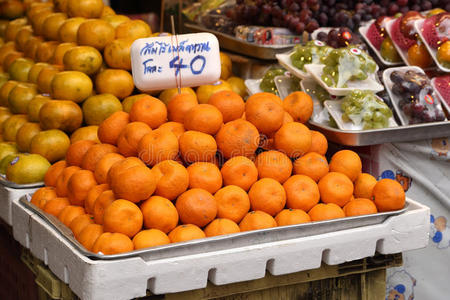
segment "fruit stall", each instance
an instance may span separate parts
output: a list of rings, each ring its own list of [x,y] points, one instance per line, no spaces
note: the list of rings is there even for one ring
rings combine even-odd
[[[424,1],[252,0],[161,1],[160,28],[141,15],[126,15],[114,10],[114,1],[90,0],[8,0],[0,2],[0,239],[0,276],[7,283],[0,288],[1,299],[170,299],[297,298],[356,299],[407,298],[430,293],[409,273],[413,255],[420,252],[430,268],[440,268],[431,256],[445,260],[446,251],[434,256],[434,249],[447,250],[448,177],[448,139],[450,135],[450,2],[443,0]],[[445,286],[434,297],[443,298]]]

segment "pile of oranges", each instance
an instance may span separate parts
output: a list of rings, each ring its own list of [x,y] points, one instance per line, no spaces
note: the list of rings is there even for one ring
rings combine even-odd
[[[56,216],[73,231],[75,238],[90,251],[111,254],[195,239],[252,230],[346,217],[400,209],[405,204],[405,194],[400,184],[394,180],[384,179],[378,182],[373,176],[363,173],[361,160],[354,151],[342,150],[333,155],[329,164],[324,156],[328,147],[326,138],[319,132],[309,130],[304,124],[311,116],[313,104],[311,98],[303,92],[294,92],[283,100],[273,94],[263,93],[252,95],[246,102],[237,94],[231,91],[221,91],[212,95],[207,104],[199,104],[193,94],[180,94],[173,96],[167,107],[158,99],[147,95],[135,101],[129,112],[116,112],[102,122],[98,130],[99,143],[87,140],[77,141],[69,147],[65,159],[51,166],[45,177],[46,186],[38,190],[30,201],[48,213]]]

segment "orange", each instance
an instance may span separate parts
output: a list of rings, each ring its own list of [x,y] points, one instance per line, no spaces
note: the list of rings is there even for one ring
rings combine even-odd
[[[54,65],[49,65],[44,67],[43,67],[41,71],[39,72],[36,83],[37,83],[39,91],[44,94],[50,94],[52,89],[51,84],[56,74],[60,72],[60,68]]]
[[[114,96],[110,94],[98,94],[100,95],[91,96],[86,99],[83,103],[82,108],[84,118],[84,122],[88,125],[99,125],[107,118],[114,113],[118,111],[122,111],[122,105],[120,101]]]
[[[85,209],[87,214],[93,214],[94,210],[94,206],[97,199],[100,194],[105,191],[109,189],[109,185],[107,184],[101,184],[95,186],[90,189],[86,197],[84,204]]]
[[[278,213],[285,207],[286,201],[286,193],[282,185],[277,181],[271,178],[263,178],[253,184],[248,193],[249,198],[252,210],[259,210],[269,214],[269,215],[274,216]]]
[[[30,144],[33,137],[38,134],[41,130],[41,129],[38,123],[27,122],[22,126],[20,128],[17,132],[16,137],[16,144],[19,151],[20,152],[29,152],[30,148]]]
[[[282,105],[278,102],[274,100],[270,97],[262,96],[256,96],[254,95],[247,100],[245,107],[245,116],[246,120],[253,124],[257,128],[260,133],[270,134],[278,130],[282,126],[284,118],[284,111]]]
[[[112,178],[120,175],[121,172],[126,169],[129,168],[137,166],[145,166],[145,165],[139,158],[135,157],[128,157],[121,161],[119,161],[113,164],[108,172],[107,177],[107,183],[110,185],[112,182]]]
[[[113,202],[105,209],[103,217],[103,226],[105,231],[110,232],[116,232],[124,234],[130,238],[137,234],[141,230],[143,223],[143,215],[141,211],[137,205],[131,202],[126,200],[118,199]]]
[[[359,175],[354,183],[354,194],[356,198],[361,198],[372,199],[373,193],[373,189],[377,182],[376,178],[371,175],[367,173],[361,173]]]
[[[16,59],[24,57],[24,54],[20,52],[15,51],[10,53],[4,58],[2,66],[4,71],[5,70],[9,70],[10,66],[13,64]]]
[[[237,186],[233,185],[229,185],[217,191],[214,196],[216,200],[218,210],[217,211],[217,216],[220,218],[225,218],[233,221],[237,223],[241,221],[244,216],[246,215],[250,208],[250,202],[249,197],[245,191],[241,188]]]
[[[119,135],[129,122],[129,114],[125,112],[121,111],[117,111],[111,115],[100,124],[98,130],[98,136],[99,140],[103,143],[107,143],[109,144],[116,145]]]
[[[320,221],[333,219],[340,218],[344,218],[345,214],[341,207],[333,203],[326,204],[322,203],[318,203],[320,204],[315,205],[308,213],[311,219],[311,221]]]
[[[194,93],[194,95],[187,93],[180,93],[182,94],[177,94],[171,98],[167,106],[168,118],[171,122],[172,121],[183,123],[186,115],[190,110],[198,105],[197,97]]]
[[[378,213],[377,212],[377,208],[374,203],[374,202],[368,199],[364,198],[354,198],[356,199],[352,200],[346,204],[343,208],[344,213],[347,217],[351,216],[355,216]]]
[[[104,213],[107,207],[117,199],[114,197],[114,193],[110,190],[106,190],[102,192],[101,192],[94,203],[92,215],[93,213],[95,223],[102,225],[103,225],[103,219]]]
[[[83,157],[85,154],[90,148],[92,146],[96,144],[95,142],[88,140],[82,140],[74,143],[70,145],[66,153],[66,161],[67,165],[72,166],[72,165],[79,166],[80,168],[82,161]]]
[[[129,114],[131,122],[138,121],[143,122],[147,124],[150,128],[155,129],[167,121],[167,111],[166,107],[159,99],[149,96],[144,96],[138,100],[133,104]]]
[[[294,122],[294,120],[290,114],[286,112],[284,114],[283,124],[290,123],[290,122]]]
[[[67,7],[67,11],[70,17],[74,17],[95,18],[99,18],[102,13],[104,5],[102,0],[82,0],[84,1],[76,0],[68,0]]]
[[[170,232],[168,236],[169,238],[172,243],[188,241],[190,240],[204,238],[206,237],[205,233],[197,226],[192,224],[187,224],[185,225],[180,225]]]
[[[78,170],[69,179],[67,187],[68,191],[68,198],[72,205],[84,206],[84,202],[90,189],[97,185],[93,172],[88,170]]]
[[[382,212],[389,211],[398,210],[403,208],[405,204],[405,193],[403,188],[401,184],[395,180],[389,179],[383,179],[379,180],[373,189],[373,194],[374,202],[377,207],[378,211]]]
[[[51,14],[45,19],[43,23],[42,28],[43,35],[46,40],[57,41],[58,39],[58,33],[59,29],[62,25],[67,19],[67,15],[64,13],[54,13],[52,14]]]
[[[408,49],[407,54],[409,64],[412,65],[418,66],[422,68],[426,68],[431,66],[433,63],[433,61],[428,51],[423,43],[416,43]]]
[[[306,123],[310,118],[313,112],[313,102],[310,96],[306,93],[301,91],[297,91],[290,94],[285,98],[283,102],[283,106],[284,110],[290,114],[293,118],[295,122]]]
[[[47,63],[39,62],[41,63],[35,63],[31,68],[28,73],[28,82],[37,84],[37,81],[40,71],[45,67],[51,66]],[[40,95],[39,95],[39,96],[43,97]]]
[[[53,56],[57,46],[58,46],[58,42],[54,41],[46,41],[48,42],[44,42],[40,43],[36,50],[35,56],[35,60],[38,62],[49,62],[50,60]]]
[[[84,208],[79,206],[77,206],[67,205],[58,215],[58,219],[64,224],[68,227],[69,227],[70,223],[77,217],[81,215],[85,214]]]
[[[221,127],[223,123],[223,118],[221,112],[215,106],[208,104],[199,104],[190,109],[186,114],[184,118],[184,127],[188,130],[193,130],[202,132],[213,135],[217,133]]]
[[[127,97],[122,101],[123,111],[129,113],[131,110],[132,106],[135,102],[143,97],[148,96],[147,94],[139,94],[135,95],[132,95]]]
[[[82,214],[84,215],[80,215],[73,219],[69,226],[69,227],[73,233],[75,238],[78,239],[82,231],[90,224],[94,224],[93,218],[92,215],[86,214]]]
[[[108,22],[115,28],[122,23],[131,19],[127,17],[128,16],[115,14],[116,15],[107,15],[100,17],[104,20]]]
[[[326,137],[321,133],[317,131],[311,130],[310,129],[311,137],[311,146],[308,151],[309,152],[315,152],[321,155],[325,156],[326,153],[328,148],[328,143]]]
[[[50,129],[52,130],[41,131],[34,136],[31,141],[30,146],[30,153],[38,154],[46,158],[49,162],[53,163],[64,158],[65,153],[70,145],[70,140],[68,136],[63,132],[57,129]]]
[[[179,140],[180,153],[184,161],[188,163],[196,162],[201,161],[211,161],[214,157],[217,151],[217,147],[216,140],[210,135],[202,132],[194,131],[185,131],[181,136]]]
[[[233,185],[237,186],[241,188],[245,191],[248,191],[253,183],[255,183],[258,179],[258,171],[255,165],[251,160],[246,157],[242,156],[235,156],[226,161],[223,165],[221,169],[224,185]]]
[[[119,69],[107,69],[97,74],[95,80],[95,85],[97,93],[108,93],[112,94],[118,98],[123,99],[129,96],[133,92],[134,86],[133,79],[131,75],[128,71]]]
[[[275,221],[276,221],[278,226],[283,226],[292,225],[311,222],[311,219],[309,215],[304,211],[300,209],[296,209],[288,208],[290,209],[285,209],[278,213],[275,217]]]
[[[91,251],[93,246],[95,242],[98,238],[103,232],[103,226],[102,226],[98,224],[89,224],[81,231],[78,237],[78,241],[89,251]]]
[[[66,197],[68,194],[67,185],[70,178],[76,171],[80,170],[80,168],[76,166],[69,166],[64,169],[58,177],[57,181],[56,182],[56,192],[59,197]]]
[[[159,196],[164,197],[172,201],[176,199],[179,195],[186,191],[189,185],[189,174],[185,167],[179,163],[173,160],[165,160],[155,165],[152,169],[155,179],[157,182],[156,189],[154,194]]]
[[[320,198],[319,188],[315,181],[307,176],[303,175],[294,175],[287,180],[283,185],[286,192],[287,199],[286,203],[288,208],[296,209],[300,209],[307,212],[315,205],[319,202]]]
[[[350,201],[353,194],[353,183],[349,180],[347,176],[341,173],[335,172],[331,172],[321,178],[318,184],[319,189],[322,202],[327,203],[332,203],[336,204],[341,207],[342,207]]]
[[[145,166],[137,166],[121,170],[118,171],[117,175],[111,177],[111,187],[114,193],[117,198],[125,199],[136,203],[149,198],[152,195],[156,188],[156,181],[152,171]]]
[[[8,100],[10,92],[20,83],[18,81],[10,80],[9,80],[3,84],[0,89],[0,102],[1,106],[6,107],[10,106],[9,105],[9,101]]]
[[[125,21],[118,25],[115,29],[115,35],[117,39],[120,38],[128,38],[134,41],[136,39],[149,37],[152,33],[150,28],[148,24],[141,20],[131,20],[129,21]]]
[[[217,205],[214,196],[206,190],[196,188],[188,190],[179,196],[176,202],[176,208],[179,214],[180,219],[182,223],[187,224],[193,224],[202,227],[213,221],[217,214]]]
[[[95,171],[96,164],[98,163],[103,156],[109,153],[117,153],[117,147],[107,144],[96,144],[92,146],[91,146],[85,154],[82,160],[81,166],[84,170],[85,169],[92,171]]]
[[[56,187],[57,180],[62,173],[64,169],[65,169],[67,165],[65,161],[60,161],[53,164],[53,165],[49,167],[45,175],[44,180],[45,185],[51,187]]]
[[[91,19],[85,21],[79,26],[77,34],[77,41],[78,45],[85,45],[93,47],[101,51],[106,47],[106,45],[113,41],[115,37],[115,32],[114,28],[109,23],[104,20],[100,19]]]
[[[177,210],[170,200],[159,196],[153,196],[148,199],[142,203],[140,207],[143,215],[144,223],[145,228],[150,229],[157,229],[167,234],[169,232],[173,230],[178,224],[179,216]]]
[[[78,71],[90,76],[95,74],[101,69],[103,60],[100,52],[96,48],[89,46],[77,46],[73,47],[65,52],[62,60],[65,70]]]
[[[258,147],[260,139],[259,133],[256,127],[249,122],[241,119],[238,119],[224,124],[217,134],[216,137],[218,148],[225,158],[230,158],[236,156],[241,156],[252,157]]]
[[[270,215],[262,211],[252,211],[248,213],[247,213],[240,223],[239,222],[239,227],[241,232],[253,230],[265,229],[278,226],[274,218]]]
[[[115,254],[132,251],[135,249],[133,243],[129,237],[121,233],[117,233],[103,232],[97,239],[94,244],[92,248],[92,252],[96,253],[100,252],[105,255],[110,255]]]
[[[68,6],[68,0],[53,0],[54,7],[55,11],[67,12]]]
[[[153,247],[158,246],[165,245],[170,243],[170,240],[168,236],[163,232],[159,230],[155,229],[151,229],[147,230],[143,230],[134,236],[133,240],[134,249],[136,250],[140,249]]]
[[[89,126],[81,127],[76,130],[71,134],[70,139],[71,143],[74,143],[81,140],[90,140],[95,142],[96,143],[100,143],[100,141],[98,138],[97,134],[98,128],[100,126],[91,125],[93,126]]]
[[[330,172],[339,172],[344,174],[348,176],[353,183],[362,172],[362,163],[360,158],[358,154],[353,151],[349,150],[342,150],[335,153],[332,157],[329,166]]]
[[[45,212],[57,217],[59,214],[65,207],[70,205],[70,203],[68,199],[63,197],[58,197],[50,200],[46,202],[46,204],[42,207]]]
[[[97,183],[102,184],[107,183],[107,175],[112,165],[119,161],[121,161],[125,159],[125,157],[117,153],[109,153],[105,155],[96,163],[94,174]]]
[[[75,43],[60,43],[55,49],[53,56],[50,60],[51,63],[54,64],[59,65],[63,65],[63,59],[66,52],[77,46]]]
[[[86,19],[81,17],[78,17],[74,18],[70,18],[68,19],[59,27],[58,32],[58,40],[61,42],[69,42],[76,43],[77,41],[77,32],[79,27]]]
[[[220,219],[216,219],[209,224],[204,230],[206,236],[209,237],[221,235],[237,233],[241,231],[238,225],[233,221],[228,219],[222,218],[218,218]]]
[[[107,65],[111,68],[123,69],[126,70],[131,71],[131,59],[130,55],[131,47],[133,40],[128,38],[124,38],[120,39],[116,39],[107,44],[103,51],[104,55],[104,59]]]
[[[325,157],[317,153],[313,152],[310,152],[295,160],[293,164],[294,174],[305,175],[317,182],[324,176],[329,172],[329,168],[328,163]]]
[[[214,193],[222,187],[222,176],[220,171],[216,165],[212,163],[206,162],[198,162],[188,166],[187,170],[189,174],[189,188],[201,188],[206,190],[211,193]]]
[[[43,38],[38,36],[31,36],[25,44],[24,51],[25,57],[28,57],[34,60],[36,60],[35,59],[37,48],[39,45],[39,44],[43,42]]]
[[[119,152],[126,157],[133,156],[138,156],[137,150],[139,141],[148,133],[152,132],[151,128],[145,123],[141,122],[132,122],[127,124],[120,134],[117,140],[117,144]]]
[[[311,145],[311,134],[309,129],[304,125],[300,123],[296,122],[291,122],[283,125],[281,127],[274,135],[274,144],[275,148],[292,158],[297,158],[305,154],[310,149]]]
[[[79,128],[82,124],[83,120],[83,113],[80,108],[75,102],[67,100],[54,100],[50,101],[47,101],[41,108],[39,112],[40,125],[42,129],[46,130],[49,129],[59,129],[68,132],[72,132]]]
[[[220,91],[212,95],[208,100],[208,104],[215,106],[222,114],[224,123],[238,119],[242,116],[245,110],[245,104],[241,96],[236,93],[232,91],[228,91]]]
[[[177,140],[178,140],[185,131],[184,125],[182,123],[174,122],[167,122],[158,127],[158,130],[164,132],[171,132],[176,136]]]
[[[104,4],[101,15],[100,17],[102,18],[106,16],[111,16],[115,15],[115,11],[109,6],[105,5]]]
[[[24,51],[26,42],[28,42],[28,41],[33,34],[33,31],[31,26],[29,25],[25,26],[24,26],[19,29],[15,37],[15,45],[18,51]]]
[[[167,89],[161,92],[161,93],[158,97],[164,104],[168,105],[172,99],[174,97],[179,94],[178,92],[178,88],[170,88],[172,89]],[[189,94],[193,95],[197,100],[197,95],[193,89],[189,87],[183,87],[181,88],[180,89],[180,94]]]
[[[42,209],[48,201],[57,198],[56,192],[54,188],[52,187],[42,187],[37,190],[33,195],[31,199],[31,203],[32,203],[36,206]]]
[[[51,82],[51,94],[52,98],[58,99],[62,99],[71,100],[78,103],[82,102],[90,96],[91,96],[92,92],[93,85],[91,79],[85,74],[81,72],[77,71],[65,71],[54,75],[53,79]],[[45,69],[40,72],[42,73]],[[39,79],[38,82],[39,85]]]
[[[291,176],[293,167],[290,159],[286,155],[281,152],[273,150],[260,153],[256,158],[255,163],[258,173],[259,178],[271,178],[276,180],[281,183],[283,183]]]

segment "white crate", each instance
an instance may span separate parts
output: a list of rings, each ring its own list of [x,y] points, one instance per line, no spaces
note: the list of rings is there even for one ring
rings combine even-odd
[[[320,267],[322,261],[327,264],[333,265],[375,255],[375,250],[382,254],[391,254],[425,247],[428,243],[429,221],[429,208],[408,198],[409,206],[406,212],[389,218],[381,224],[367,226],[311,236],[218,251],[172,258],[145,261],[139,257],[105,261],[92,260],[82,255],[56,231],[37,215],[25,208],[17,200],[13,200],[13,236],[24,246],[30,249],[33,255],[40,259],[82,299],[128,299],[145,296],[147,289],[156,294],[164,294],[204,288],[208,280],[217,285],[257,279],[265,276],[267,270],[274,275],[287,274]]]
[[[34,193],[38,188],[31,188],[17,189],[8,187],[0,183],[0,218],[6,223],[12,227],[12,200],[17,199],[24,195]]]

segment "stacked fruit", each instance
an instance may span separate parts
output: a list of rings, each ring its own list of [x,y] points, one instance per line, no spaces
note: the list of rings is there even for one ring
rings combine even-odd
[[[70,146],[65,160],[52,165],[45,177],[46,186],[35,193],[31,201],[46,212],[56,216],[73,231],[75,237],[90,251],[110,254],[218,235],[372,213],[402,208],[405,200],[404,190],[396,181],[385,179],[378,182],[370,175],[361,173],[362,162],[356,153],[346,150],[336,153],[329,164],[324,156],[328,146],[326,138],[318,132],[310,131],[303,123],[307,122],[313,111],[312,99],[304,92],[295,92],[283,100],[271,93],[261,93],[251,96],[245,103],[239,95],[231,91],[221,91],[210,95],[207,104],[199,104],[195,94],[177,94],[169,100],[167,107],[159,100],[147,95],[135,101],[129,112],[115,112],[101,123],[98,130],[99,143],[92,141],[78,141]]]

